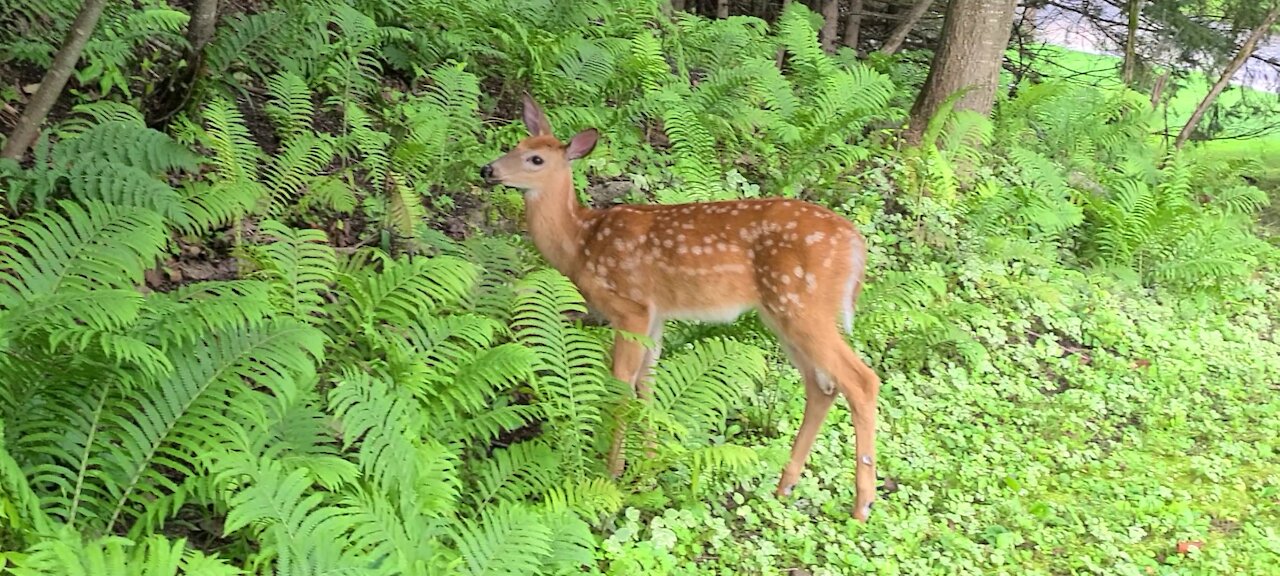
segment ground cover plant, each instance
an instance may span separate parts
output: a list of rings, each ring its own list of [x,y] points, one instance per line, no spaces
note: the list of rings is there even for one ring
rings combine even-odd
[[[166,119],[155,96],[183,42],[188,6],[152,0],[108,7],[75,84],[25,162],[0,165],[0,574],[238,574],[1274,574],[1280,564],[1280,364],[1277,242],[1257,219],[1270,208],[1258,157],[1165,146],[1146,96],[1118,87],[1092,87],[1051,79],[1002,94],[991,118],[944,108],[912,148],[892,139],[926,73],[916,60],[822,51],[818,15],[794,1],[772,21],[746,16],[707,18],[640,0],[558,3],[509,0],[390,2],[307,0],[234,6],[223,14],[187,103]],[[791,499],[771,495],[803,411],[803,383],[755,315],[729,325],[671,324],[649,405],[608,376],[608,332],[523,237],[519,193],[482,188],[478,169],[523,136],[518,99],[525,89],[540,98],[562,139],[587,126],[601,130],[600,144],[574,171],[585,202],[670,202],[785,195],[825,204],[856,223],[869,241],[868,277],[850,342],[881,375],[878,500],[869,524],[853,521],[852,426],[839,400]],[[47,64],[77,5],[57,1],[23,33],[8,27],[0,38],[7,73]],[[615,480],[603,468],[612,429],[627,421],[629,468]],[[652,431],[657,453],[644,457],[644,431]],[[16,2],[5,13],[32,15],[32,4]]]

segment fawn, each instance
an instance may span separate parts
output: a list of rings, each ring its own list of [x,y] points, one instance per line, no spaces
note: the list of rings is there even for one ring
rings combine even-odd
[[[866,522],[875,496],[875,430],[880,377],[858,357],[842,336],[839,324],[849,333],[864,274],[867,246],[854,224],[825,208],[803,201],[776,198],[672,205],[618,205],[601,211],[580,205],[573,186],[570,162],[588,155],[594,148],[599,134],[593,127],[576,134],[566,145],[557,140],[543,110],[526,94],[523,100],[523,119],[530,136],[479,171],[488,185],[504,185],[523,190],[528,230],[538,250],[553,267],[572,281],[590,306],[603,315],[616,331],[612,361],[613,376],[626,383],[644,400],[649,400],[648,373],[660,353],[665,319],[729,322],[753,308],[778,337],[805,381],[806,403],[803,419],[775,493],[787,497],[801,475],[814,440],[838,391],[845,395],[852,412],[857,457],[855,519]],[[623,465],[620,427],[609,455],[608,467],[616,477]],[[621,331],[649,336],[652,347],[623,337]]]

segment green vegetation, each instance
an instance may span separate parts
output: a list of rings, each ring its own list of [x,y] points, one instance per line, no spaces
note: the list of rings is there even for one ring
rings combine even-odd
[[[1038,46],[1035,51],[1038,58],[1029,62],[1032,69],[1048,78],[1073,79],[1078,82],[1094,84],[1105,89],[1117,89],[1123,85],[1117,73],[1121,66],[1122,58],[1103,54],[1095,54],[1054,46]],[[1219,130],[1231,136],[1274,130],[1280,123],[1280,105],[1275,94],[1237,85],[1226,89],[1213,106],[1222,113]],[[1155,124],[1161,130],[1177,131],[1187,120],[1200,100],[1208,91],[1212,80],[1199,71],[1189,71],[1184,78],[1172,80],[1173,85],[1166,87],[1167,101],[1161,104]],[[1259,149],[1269,154],[1280,154],[1280,133],[1265,133],[1263,137],[1237,141],[1213,141],[1206,143],[1208,148],[1229,150],[1239,148],[1242,156],[1257,156]],[[1011,50],[1008,56],[1017,63],[1019,57],[1016,51]],[[1164,70],[1156,70],[1152,74],[1161,74]]]
[[[907,61],[821,51],[816,17],[797,1],[773,24],[749,17],[662,16],[655,1],[287,2],[223,14],[190,105],[161,131],[146,127],[142,110],[164,67],[165,47],[180,46],[185,13],[158,0],[107,10],[71,103],[37,145],[29,165],[0,164],[0,512],[0,573],[20,575],[317,574],[779,574],[798,567],[815,574],[1274,574],[1280,564],[1280,250],[1256,221],[1270,199],[1242,176],[1258,174],[1266,158],[1167,149],[1149,134],[1160,124],[1143,94],[1056,81],[1024,86],[989,119],[962,111],[936,117],[920,148],[897,150],[883,127],[901,125],[925,71]],[[648,406],[607,375],[608,330],[589,321],[579,294],[519,236],[522,201],[513,191],[481,189],[477,169],[523,136],[517,102],[525,88],[541,100],[562,138],[591,125],[604,135],[574,176],[591,201],[669,202],[782,195],[822,202],[857,222],[869,241],[869,280],[855,321],[854,345],[883,378],[878,458],[883,486],[869,524],[853,522],[852,427],[840,401],[791,500],[771,495],[803,410],[803,384],[754,315],[728,326],[672,325]],[[62,0],[42,28],[0,36],[7,63],[46,63],[76,6]],[[629,421],[629,469],[616,481],[605,474],[603,453],[619,419]],[[646,429],[658,443],[655,458],[642,456]]]

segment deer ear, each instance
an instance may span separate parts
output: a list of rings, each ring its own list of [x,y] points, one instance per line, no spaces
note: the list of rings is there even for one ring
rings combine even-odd
[[[566,156],[567,160],[573,160],[584,157],[591,153],[597,143],[598,137],[598,131],[594,128],[589,128],[575,135],[567,145]]]
[[[550,124],[545,114],[539,106],[526,91],[523,96],[523,120],[531,136],[535,136],[548,135],[552,133]]]

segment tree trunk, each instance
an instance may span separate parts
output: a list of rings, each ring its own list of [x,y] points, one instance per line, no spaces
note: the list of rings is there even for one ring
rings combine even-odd
[[[93,32],[106,4],[106,0],[85,0],[62,45],[32,98],[17,123],[14,130],[0,153],[0,157],[20,160],[37,136],[41,125],[58,99],[74,69],[84,47]]]
[[[849,13],[845,23],[845,27],[842,41],[844,45],[852,49],[856,52],[858,50],[860,29],[863,7],[863,0],[849,0]]]
[[[932,4],[932,0],[918,0],[903,17],[899,24],[891,33],[879,51],[890,56],[898,51],[909,34]],[[1008,20],[1012,23],[1012,14]]]
[[[673,12],[684,11],[685,9],[685,0],[671,0],[670,4]]]
[[[728,18],[729,14],[729,4],[728,0],[717,0],[717,18],[723,19]]]
[[[1159,105],[1164,89],[1171,74],[1171,72],[1166,72],[1157,78],[1152,89],[1150,100],[1152,108],[1154,109]]]
[[[1142,0],[1128,0],[1128,15],[1127,32],[1123,65],[1123,82],[1130,87],[1134,84],[1137,61],[1136,60],[1136,41]]]
[[[943,102],[960,90],[969,90],[954,103],[954,110],[969,110],[988,115],[993,105],[1004,53],[1012,31],[1014,8],[1017,0],[951,0],[948,5],[940,38],[928,75],[911,111],[909,124],[903,136],[908,144],[919,144],[927,123],[937,113]]]
[[[190,62],[199,57],[203,54],[204,46],[212,39],[215,29],[218,11],[218,0],[197,0],[194,5],[186,36],[190,45],[188,53]]]
[[[834,53],[837,43],[837,39],[839,20],[839,0],[823,0],[822,7],[822,14],[824,22],[820,32],[820,43],[823,50],[828,53]]]
[[[779,69],[782,69],[785,53],[785,48],[780,47],[775,55],[776,65]],[[780,20],[782,16],[790,5],[791,0],[783,0],[781,8],[779,12],[778,19]]]
[[[1270,11],[1259,25],[1253,29],[1239,50],[1226,67],[1209,92],[1195,109],[1187,123],[1182,129],[1175,140],[1175,147],[1181,148],[1190,137],[1207,110],[1226,87],[1232,77],[1256,49],[1257,45],[1268,33],[1270,28],[1280,17],[1280,4],[1276,4]]]
[[[186,36],[189,45],[185,57],[185,66],[169,75],[165,83],[153,93],[149,99],[152,104],[146,108],[146,124],[153,129],[164,130],[170,120],[173,116],[187,107],[195,90],[196,84],[204,68],[205,48],[214,36],[218,14],[219,0],[195,0],[192,8]]]

